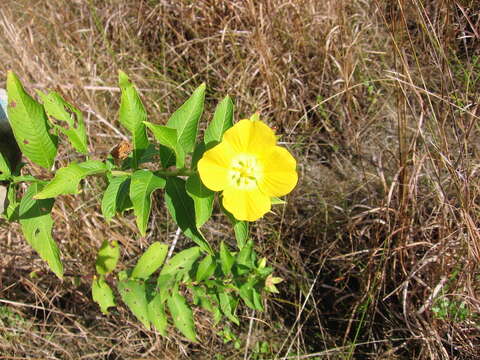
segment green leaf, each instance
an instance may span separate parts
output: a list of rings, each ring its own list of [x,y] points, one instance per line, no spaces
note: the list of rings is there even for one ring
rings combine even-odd
[[[226,276],[230,274],[231,274],[231,270],[235,260],[223,241],[222,241],[220,245],[220,257],[221,267],[223,272]]]
[[[191,167],[192,170],[196,170],[197,168],[198,162],[202,157],[205,151],[206,151],[206,147],[204,143],[202,142],[196,144],[194,150],[192,154]]]
[[[142,156],[149,144],[146,133],[146,129],[144,123],[147,119],[147,114],[139,95],[137,91],[132,83],[124,72],[119,71],[119,85],[121,89],[121,101],[119,115],[119,122],[132,134],[133,156],[133,167],[136,168]]]
[[[132,280],[125,280],[118,283],[118,289],[120,293],[122,300],[128,307],[140,322],[148,329],[150,328],[150,323],[149,319],[148,306],[146,295],[146,289],[145,285],[142,281]]]
[[[255,264],[252,258],[253,245],[253,241],[249,240],[247,243],[240,251],[236,256],[236,261],[235,259],[236,267],[236,275],[240,276],[250,272],[250,270],[254,268]]]
[[[197,282],[200,282],[207,279],[211,277],[215,271],[216,265],[213,256],[209,255],[207,255],[200,263],[197,269],[196,275],[195,278]]]
[[[8,161],[6,157],[5,158],[1,152],[0,153],[0,176],[3,178],[0,178],[0,180],[8,179],[10,177],[11,173],[10,167]]]
[[[238,249],[242,249],[248,239],[249,235],[249,225],[247,221],[242,221],[238,220],[229,212],[222,206],[221,207],[223,212],[226,214],[233,226],[234,231]]]
[[[162,166],[165,169],[176,164],[176,157],[174,151],[173,151],[169,148],[163,145],[159,145],[159,153]]]
[[[131,180],[129,175],[124,175],[126,176],[112,177],[110,182],[102,197],[101,210],[103,215],[107,221],[110,221],[117,212],[121,212],[128,208],[132,206],[129,195],[130,185]]]
[[[233,124],[233,114],[234,108],[233,103],[230,97],[226,96],[217,106],[214,115],[213,119],[208,126],[205,132],[204,138],[204,142],[208,149],[214,146],[219,143],[222,139],[224,132],[230,128]]]
[[[165,190],[165,198],[167,209],[174,220],[181,229],[185,235],[191,239],[204,250],[212,255],[213,252],[210,246],[204,237],[198,229],[195,222],[195,208],[193,200],[187,193],[185,187],[185,181],[182,179],[174,177],[169,177],[167,180]]]
[[[168,121],[167,126],[177,130],[177,139],[186,154],[192,151],[194,147],[198,129],[198,123],[203,111],[206,87],[204,83],[198,87],[187,101],[176,111],[174,113]]]
[[[114,295],[112,290],[106,282],[103,276],[98,278],[94,277],[92,285],[92,297],[95,302],[99,305],[103,314],[108,314],[108,308],[111,307],[116,306]]]
[[[207,294],[204,288],[200,286],[190,286],[192,287],[188,287],[191,289],[194,296],[194,300],[193,300],[195,305],[199,305],[204,309],[213,313],[215,310],[214,311],[214,306],[216,307],[216,304],[214,305],[211,300]]]
[[[154,242],[143,254],[138,261],[131,275],[132,278],[146,279],[158,269],[163,263],[166,257],[168,250],[168,246],[159,242]]]
[[[185,154],[182,147],[177,140],[177,130],[175,129],[160,125],[153,124],[145,121],[145,124],[152,132],[156,140],[162,145],[170,149],[174,152],[176,161],[176,168],[183,168],[185,164]]]
[[[78,109],[64,100],[61,95],[55,92],[50,92],[48,95],[40,91],[37,91],[38,95],[41,97],[45,111],[48,117],[57,119],[59,121],[66,123],[66,126],[54,125],[56,129],[66,135],[73,147],[79,152],[83,154],[88,154],[87,141],[87,137],[83,115]]]
[[[195,326],[193,318],[193,314],[191,309],[186,302],[185,298],[177,291],[174,291],[171,297],[167,299],[167,304],[173,320],[174,324],[186,338],[193,342],[197,342],[196,335]]]
[[[151,197],[153,192],[158,189],[164,188],[166,182],[165,179],[156,175],[152,172],[148,170],[138,170],[131,176],[130,193],[130,197],[136,218],[137,225],[142,236],[146,235],[146,231],[149,217],[151,210]]]
[[[34,183],[29,186],[20,203],[19,210],[19,221],[25,238],[32,248],[39,254],[41,258],[47,262],[51,270],[61,279],[63,278],[63,266],[60,257],[60,252],[51,234],[53,225],[53,221],[51,215],[51,211],[54,203],[54,199],[39,200],[35,200],[34,197],[42,187],[39,183]]]
[[[120,255],[120,249],[117,241],[112,241],[110,244],[108,240],[104,240],[97,254],[96,265],[96,269],[97,273],[103,275],[112,272],[115,268],[118,262]]]
[[[65,167],[58,170],[55,174],[54,178],[44,187],[42,191],[35,195],[35,199],[43,199],[52,198],[64,194],[76,194],[79,192],[78,187],[80,181],[88,176],[96,174],[104,173],[108,170],[106,165],[103,162],[95,160],[91,160],[81,163],[72,163]]]
[[[227,293],[223,291],[219,291],[218,293],[218,297],[220,305],[220,307],[224,315],[231,321],[237,325],[241,324],[240,323],[238,319],[234,314],[236,308],[237,302],[232,296]]]
[[[271,200],[271,204],[273,205],[286,204],[286,201],[283,200],[277,197],[272,197]]]
[[[239,288],[239,294],[240,296],[244,301],[247,306],[253,309],[257,309],[256,308],[254,301],[254,297],[253,293],[254,291],[251,284],[252,283],[246,283],[242,284]]]
[[[262,311],[264,310],[262,302],[262,298],[259,292],[254,288],[253,289],[253,298],[256,310]]]
[[[13,72],[9,71],[7,75],[8,109],[8,117],[16,140],[22,153],[34,163],[47,169],[52,167],[57,151],[57,137],[49,133],[50,128],[47,121],[47,116],[42,105],[33,99],[30,95],[26,93],[21,83],[17,77]]]
[[[5,215],[8,221],[12,222],[18,220],[19,214],[19,204],[16,193],[17,193],[17,189],[16,191],[17,186],[14,184],[10,183],[8,187],[7,194],[7,204],[3,204],[6,206],[5,213]]]
[[[192,198],[194,205],[195,213],[195,217],[196,227],[199,228],[209,219],[212,213],[213,208],[214,192],[204,186],[197,172],[188,178],[186,182],[186,190],[188,195]]]
[[[160,294],[156,294],[152,300],[148,304],[148,313],[149,319],[155,328],[162,336],[166,336],[166,331],[168,324],[166,315],[165,310],[165,305],[162,299]]]
[[[168,261],[162,269],[160,275],[175,274],[181,271],[189,271],[195,261],[199,258],[202,253],[201,248],[196,246],[181,251],[174,256],[170,259]]]

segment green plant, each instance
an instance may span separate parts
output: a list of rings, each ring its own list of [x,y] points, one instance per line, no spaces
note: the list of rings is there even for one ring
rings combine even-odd
[[[432,307],[432,310],[434,317],[444,320],[450,320],[456,322],[461,322],[472,318],[473,315],[469,309],[466,302],[455,298],[454,297],[450,298],[451,297],[442,296],[435,301]]]
[[[276,291],[275,284],[282,280],[271,276],[272,268],[266,266],[266,258],[259,259],[249,235],[247,222],[236,219],[234,215],[221,208],[232,222],[237,246],[235,250],[222,241],[216,251],[202,233],[201,228],[211,216],[215,192],[206,187],[197,170],[197,165],[205,151],[221,145],[223,134],[233,128],[233,104],[228,95],[217,107],[213,119],[206,129],[203,141],[197,142],[198,125],[203,112],[206,85],[200,85],[186,102],[171,116],[166,125],[157,125],[147,121],[147,115],[137,90],[124,72],[118,73],[121,96],[119,115],[120,124],[127,129],[131,137],[131,143],[121,143],[105,161],[91,159],[88,153],[88,136],[81,111],[67,102],[56,92],[37,92],[42,103],[38,102],[26,92],[14,73],[9,72],[7,82],[9,121],[16,140],[24,156],[48,171],[52,169],[59,146],[68,144],[84,158],[84,162],[72,162],[57,170],[50,182],[27,174],[20,175],[20,167],[12,168],[0,153],[0,180],[8,181],[8,205],[3,215],[10,221],[18,221],[26,240],[60,279],[64,272],[59,249],[52,236],[53,220],[51,213],[56,197],[68,194],[79,194],[82,180],[92,176],[102,176],[109,182],[101,198],[101,210],[107,222],[117,214],[133,210],[140,235],[146,235],[151,209],[151,195],[157,190],[164,189],[166,209],[183,233],[196,244],[169,257],[167,244],[153,242],[131,269],[119,270],[120,250],[119,243],[104,241],[97,254],[96,271],[92,284],[92,296],[105,314],[117,304],[116,288],[119,296],[139,321],[147,328],[154,327],[161,335],[166,335],[169,319],[182,334],[191,341],[198,341],[191,304],[212,312],[216,323],[225,318],[231,323],[240,324],[236,313],[240,299],[251,309],[263,310],[263,291]],[[257,114],[250,122],[244,120],[243,125],[262,128],[272,149],[287,156],[285,150],[275,146],[276,140],[271,130],[258,120]],[[248,176],[248,182],[255,181],[255,191],[260,192],[256,185],[271,175],[266,173],[268,165],[256,170],[254,180],[248,171],[223,169],[227,175],[233,170],[239,177]],[[279,196],[287,192],[274,191],[276,184],[269,184],[269,191],[264,196]],[[20,199],[19,183],[27,183],[28,187]],[[151,143],[147,135],[147,129],[151,131],[157,143]],[[262,203],[280,203],[278,198],[268,199]],[[294,173],[295,162],[288,153],[291,169]],[[254,132],[249,135],[255,140],[263,140]],[[291,188],[294,183],[277,185]],[[248,197],[242,187],[243,194],[248,206]],[[160,159],[160,167],[155,159],[156,154]],[[214,154],[221,156],[222,152],[217,149]],[[290,176],[296,182],[296,173]],[[280,171],[276,163],[274,171]]]

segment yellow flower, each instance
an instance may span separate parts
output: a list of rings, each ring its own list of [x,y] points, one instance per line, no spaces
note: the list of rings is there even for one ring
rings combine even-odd
[[[223,191],[223,206],[239,220],[256,221],[271,209],[271,198],[285,195],[293,190],[298,180],[296,169],[296,161],[286,149],[276,145],[276,137],[272,129],[262,122],[255,120],[245,119],[240,121],[224,133],[222,142],[204,153],[198,164],[198,168],[201,179],[206,187],[214,191]]]

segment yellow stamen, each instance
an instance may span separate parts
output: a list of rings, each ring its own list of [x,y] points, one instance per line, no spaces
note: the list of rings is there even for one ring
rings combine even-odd
[[[262,174],[262,167],[260,163],[254,155],[246,154],[240,154],[232,159],[228,174],[229,179],[232,186],[238,189],[246,190],[256,188],[257,186],[257,181],[261,178]]]

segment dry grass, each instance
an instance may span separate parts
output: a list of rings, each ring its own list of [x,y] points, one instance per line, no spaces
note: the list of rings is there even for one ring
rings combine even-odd
[[[205,119],[210,117],[215,102],[228,93],[235,98],[237,119],[259,110],[266,121],[277,127],[284,143],[298,158],[301,181],[286,205],[254,226],[257,249],[276,266],[277,274],[286,279],[279,295],[269,299],[266,312],[253,314],[243,309],[244,323],[234,330],[243,343],[240,350],[223,343],[207,314],[196,313],[202,343],[193,347],[172,332],[167,340],[142,329],[124,308],[105,318],[91,301],[89,291],[95,253],[103,238],[116,239],[122,244],[123,263],[131,262],[154,239],[170,242],[175,230],[159,198],[149,237],[138,239],[132,217],[115,220],[109,227],[103,222],[95,195],[104,184],[93,179],[80,197],[62,197],[55,205],[55,236],[62,248],[68,276],[61,284],[22,240],[17,224],[1,224],[0,349],[5,358],[85,359],[182,358],[282,358],[288,354],[297,359],[475,359],[480,357],[479,300],[480,231],[478,165],[480,161],[478,114],[480,67],[480,8],[475,0],[413,1],[348,0],[172,1],[3,0],[0,6],[0,79],[9,68],[16,72],[29,89],[58,88],[87,114],[92,156],[101,159],[122,136],[116,118],[118,106],[117,69],[125,70],[140,88],[151,119],[163,123],[199,82],[206,81],[209,89]],[[210,225],[212,238],[228,238],[228,231],[219,218]],[[63,148],[57,166],[61,166],[76,155]],[[262,341],[269,343],[269,352],[261,356],[255,348]],[[27,276],[35,269],[37,278]]]

